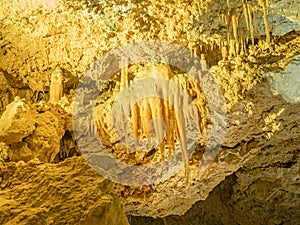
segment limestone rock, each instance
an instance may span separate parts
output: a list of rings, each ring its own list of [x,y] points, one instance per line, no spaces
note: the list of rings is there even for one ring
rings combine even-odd
[[[28,143],[29,148],[31,151],[34,158],[39,158],[43,162],[52,162],[57,154],[59,153],[60,149],[61,140],[65,132],[64,129],[64,125],[65,121],[61,116],[56,114],[56,112],[47,111],[43,113],[37,114],[36,119],[36,128],[32,134],[26,138],[26,143]]]
[[[50,110],[50,108],[46,106],[30,104],[23,100],[16,98],[16,100],[8,105],[0,120],[0,141],[9,146],[9,150],[7,152],[10,160],[16,162],[22,160],[26,162],[34,158],[39,158],[40,161],[45,162],[53,162],[56,156],[62,148],[62,140],[65,133],[66,124],[70,119],[66,118],[68,114],[59,106],[55,109]],[[67,145],[72,147],[72,142]],[[65,112],[62,115],[61,112]],[[69,142],[73,140],[68,140]]]
[[[26,164],[18,167],[15,163],[9,163],[0,173],[1,180],[0,181],[0,223],[4,225],[34,224],[39,225],[45,224],[49,225],[70,224],[95,225],[93,224],[110,225],[129,225],[125,214],[118,197],[113,192],[111,183],[96,173],[85,163],[81,157],[74,157],[59,164]]]
[[[58,105],[37,110],[33,123],[18,100],[11,105],[5,117],[10,119],[1,120],[0,140],[7,144],[9,157],[14,161],[22,160],[18,164],[10,163],[8,169],[0,171],[1,184],[7,192],[12,182],[13,193],[1,192],[1,224],[22,224],[26,218],[33,224],[41,222],[59,224],[62,217],[62,223],[80,223],[79,215],[87,216],[85,220],[93,224],[97,215],[110,219],[101,213],[97,199],[93,199],[87,204],[75,204],[75,209],[64,203],[79,195],[89,199],[89,195],[80,193],[79,188],[85,188],[86,193],[91,190],[93,196],[95,186],[89,186],[85,172],[70,175],[64,164],[43,165],[39,162],[52,162],[63,144],[66,151],[77,148],[68,141],[61,141],[66,129],[71,132],[71,118],[66,122],[60,105],[70,112],[72,93],[66,102],[60,87],[66,92],[76,88],[76,82],[85,72],[87,68],[98,56],[126,43],[145,40],[175,42],[190,49],[206,61],[206,66],[211,68],[223,92],[228,112],[227,135],[214,162],[204,171],[199,170],[199,159],[203,153],[203,148],[196,149],[195,156],[189,162],[189,186],[185,184],[186,174],[183,170],[158,185],[139,187],[115,186],[121,195],[127,213],[141,216],[164,217],[171,214],[182,215],[197,201],[213,198],[203,215],[209,217],[199,221],[207,224],[232,223],[240,224],[247,220],[249,224],[261,223],[259,216],[272,224],[289,223],[289,217],[295,221],[300,212],[292,208],[298,204],[299,188],[298,176],[299,122],[299,104],[288,103],[278,95],[273,95],[263,77],[266,72],[284,70],[290,59],[299,53],[300,33],[292,29],[299,29],[299,2],[292,0],[281,0],[259,1],[255,0],[173,1],[166,0],[122,1],[81,1],[51,0],[46,3],[41,0],[22,1],[11,0],[0,2],[0,47],[1,93],[0,106],[4,107],[20,92],[37,102],[41,93],[48,97],[56,86],[51,85],[51,75],[54,69],[59,67],[64,76],[63,86],[59,78],[59,89],[53,102]],[[277,87],[278,92],[295,103],[299,102],[294,76],[288,83],[289,91]],[[128,157],[125,147],[108,145],[111,154],[120,153],[118,159],[137,164],[135,157]],[[220,207],[220,220],[213,218],[216,198],[226,199],[229,207],[235,208],[229,212]],[[103,128],[102,135],[108,137],[111,125],[104,114],[98,121]],[[122,89],[134,76],[129,67],[122,70]],[[141,161],[158,160],[148,153],[135,155]],[[55,200],[39,207],[40,203],[49,196]],[[66,84],[66,70],[75,81]],[[102,96],[105,103],[109,92],[116,92],[111,88]],[[18,115],[26,115],[29,120],[22,123]],[[63,218],[71,211],[75,220]],[[228,186],[219,185],[224,179],[230,181]],[[8,113],[15,105],[18,113]],[[271,203],[269,208],[257,207],[262,205]],[[28,191],[31,197],[21,199]],[[34,193],[41,190],[41,199]],[[27,184],[27,178],[31,181],[24,188],[20,183]],[[94,127],[90,121],[80,121]],[[268,213],[279,214],[275,216],[265,214],[265,208]],[[94,212],[90,218],[87,208]],[[284,181],[284,173],[288,174],[288,180]],[[214,189],[220,194],[212,195]],[[106,111],[98,106],[97,111]],[[58,177],[57,172],[65,173]],[[30,188],[38,183],[38,187]],[[30,121],[33,125],[27,126]]]
[[[34,113],[28,104],[22,100],[16,100],[11,103],[6,107],[6,111],[2,115],[0,121],[0,141],[9,144],[20,142],[26,137],[30,135],[34,131],[35,127]]]
[[[14,162],[16,162],[21,161],[21,160],[26,162],[34,158],[34,157],[31,151],[28,147],[28,144],[25,142],[19,142],[17,143],[13,143],[11,146],[11,148],[8,153],[9,159]]]
[[[8,160],[8,159],[9,145],[8,147],[5,143],[1,142],[0,143],[0,167],[1,165],[1,164]]]

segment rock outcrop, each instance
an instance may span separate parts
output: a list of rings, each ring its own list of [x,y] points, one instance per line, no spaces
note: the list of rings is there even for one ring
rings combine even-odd
[[[42,162],[54,162],[56,157],[62,149],[63,136],[68,129],[68,113],[63,108],[59,107],[55,110],[51,105],[47,105],[45,102],[37,105],[32,105],[24,100],[17,97],[13,102],[7,105],[6,109],[2,115],[0,121],[0,141],[11,147],[8,153],[10,160],[17,162],[21,160],[26,162],[34,158],[38,158]]]
[[[81,157],[74,157],[58,164],[41,164],[38,159],[34,159],[26,163],[20,160],[17,164],[12,162],[1,168],[0,173],[0,223],[4,225],[38,224],[73,224],[92,225],[96,224],[107,225],[129,225],[119,198],[113,191],[113,184],[96,173],[87,165]]]

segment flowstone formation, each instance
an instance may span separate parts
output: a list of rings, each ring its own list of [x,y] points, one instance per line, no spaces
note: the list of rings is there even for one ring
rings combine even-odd
[[[0,2],[0,145],[1,191],[4,197],[0,220],[4,224],[30,224],[41,216],[46,224],[63,224],[67,220],[61,220],[61,213],[51,207],[53,201],[56,207],[70,210],[65,202],[54,193],[50,195],[52,199],[39,198],[39,203],[31,203],[30,195],[39,189],[38,196],[49,195],[44,175],[50,179],[52,172],[61,189],[69,191],[58,192],[67,197],[73,191],[84,194],[83,199],[67,202],[78,206],[73,224],[81,223],[127,224],[125,219],[118,220],[114,212],[119,212],[124,217],[116,195],[120,196],[126,214],[134,216],[167,217],[164,223],[172,224],[169,215],[186,215],[188,221],[194,221],[195,215],[189,210],[198,200],[207,224],[221,223],[230,224],[230,219],[222,219],[222,208],[218,218],[214,218],[207,213],[213,209],[213,200],[229,190],[231,195],[225,197],[228,215],[236,218],[235,223],[250,224],[261,223],[260,218],[266,218],[266,214],[258,213],[252,217],[244,215],[252,209],[262,209],[256,205],[258,198],[261,205],[270,203],[268,222],[277,224],[297,221],[298,212],[299,182],[297,173],[299,169],[299,93],[294,84],[298,84],[295,71],[298,65],[300,48],[299,21],[299,1],[286,0],[182,1],[165,0],[125,1],[9,0]],[[89,174],[93,173],[78,157],[81,153],[77,145],[73,131],[72,113],[76,106],[74,99],[77,86],[95,60],[111,50],[129,43],[150,40],[175,43],[192,51],[187,61],[199,56],[203,67],[215,78],[224,98],[227,116],[224,140],[220,144],[218,154],[205,169],[200,166],[210,128],[213,124],[207,102],[216,100],[208,98],[196,81],[190,78],[188,72],[171,66],[168,62],[137,63],[133,65],[126,65],[131,58],[127,55],[118,62],[110,62],[107,66],[120,63],[120,69],[104,82],[100,81],[98,96],[89,95],[88,89],[81,102],[92,102],[95,121],[80,121],[89,128],[83,136],[87,137],[91,131],[97,134],[111,156],[129,165],[141,166],[158,163],[169,157],[180,147],[182,159],[187,165],[167,179],[157,184],[136,187],[113,183],[115,193],[108,203],[102,204],[103,183],[109,182],[101,177],[89,180]],[[113,104],[119,94],[129,88],[131,84],[141,79],[150,77],[167,78],[187,93],[196,109],[199,120],[194,122],[200,129],[199,141],[191,158],[186,157],[186,144],[179,145],[187,141],[179,116],[182,111],[177,112],[169,102],[159,98],[147,98],[131,103],[131,95],[126,99],[130,114],[123,118],[111,114]],[[130,142],[125,132],[115,133],[113,121],[118,121],[117,126],[122,131],[122,120],[129,119],[127,126],[139,143]],[[273,215],[279,211],[281,215],[291,210],[295,214],[280,218]],[[30,217],[22,208],[23,202],[30,210]],[[35,180],[23,174],[22,170],[36,176]],[[84,199],[91,189],[95,198]],[[140,144],[150,151],[134,148]],[[178,100],[178,93],[171,93],[172,98]],[[29,192],[22,187],[30,185]],[[280,207],[272,210],[281,200]],[[68,171],[66,177],[59,174]],[[14,200],[8,199],[8,195],[14,196]],[[104,207],[93,210],[99,204]],[[65,187],[61,179],[68,183]],[[179,103],[186,104],[182,98]],[[15,174],[16,179],[8,174]],[[120,112],[128,109],[120,108]],[[99,184],[99,190],[94,184]]]

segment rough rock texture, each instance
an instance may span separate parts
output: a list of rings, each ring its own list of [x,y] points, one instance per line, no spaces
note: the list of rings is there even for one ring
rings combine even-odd
[[[252,183],[251,179],[256,180],[266,180],[274,183],[275,189],[270,188],[268,193],[277,192],[277,185],[281,187],[288,186],[293,186],[287,198],[287,202],[299,196],[300,192],[298,185],[299,167],[299,151],[300,145],[298,136],[300,132],[299,128],[300,118],[298,111],[300,105],[288,103],[279,96],[274,96],[271,91],[268,83],[266,82],[260,84],[248,93],[246,99],[239,102],[233,110],[234,113],[228,115],[228,130],[224,141],[220,149],[212,169],[205,174],[205,176],[201,175],[201,180],[197,182],[197,176],[193,177],[192,184],[194,181],[197,185],[191,185],[188,189],[178,188],[181,181],[175,182],[178,186],[173,186],[174,193],[164,195],[163,200],[155,201],[158,196],[162,196],[165,191],[163,183],[149,189],[152,193],[146,198],[135,202],[135,193],[127,194],[125,202],[126,208],[128,212],[134,215],[149,215],[149,214],[162,216],[171,211],[174,214],[182,214],[189,204],[192,205],[195,199],[204,200],[211,190],[222,180],[228,175],[238,170],[244,171],[244,167],[248,168],[247,172],[239,173],[244,175],[243,181],[246,182],[248,176],[253,176],[246,184],[244,188],[250,188]],[[280,173],[280,166],[285,167],[293,167],[291,174],[286,177],[283,170]],[[293,209],[299,207],[299,201],[290,204]],[[176,178],[172,177],[171,179],[165,182],[169,187]],[[245,195],[244,189],[237,190],[236,197],[242,192]],[[170,202],[174,201],[181,202],[174,207]],[[252,190],[259,193],[261,188],[258,186]],[[279,169],[270,169],[279,164]],[[179,190],[181,198],[175,196]],[[252,172],[257,167],[263,169]],[[146,212],[142,202],[148,207]],[[272,202],[274,208],[277,202]],[[267,167],[270,172],[265,172]],[[150,199],[151,204],[146,202]],[[283,202],[279,197],[278,201]],[[249,201],[246,197],[244,201]],[[164,205],[163,209],[159,205]],[[153,208],[153,212],[148,211]]]
[[[238,141],[236,146],[230,146],[228,142],[224,144],[217,160],[219,165],[224,163],[228,165],[236,162],[249,149],[256,149],[254,157],[249,160],[236,172],[229,176],[212,191],[205,200],[195,203],[191,209],[186,212],[183,216],[171,216],[164,218],[165,222],[161,219],[156,219],[137,217],[132,217],[131,225],[140,224],[162,225],[185,224],[191,225],[202,224],[261,224],[263,220],[265,224],[297,224],[300,218],[300,178],[299,174],[300,168],[300,147],[299,132],[300,116],[298,112],[300,108],[299,104],[291,104],[286,102],[279,96],[274,96],[269,88],[269,84],[265,82],[259,85],[250,92],[247,99],[237,104],[237,108],[242,109],[239,116],[235,115],[232,119],[237,118],[240,122],[240,126],[233,125],[230,130],[235,132],[231,133],[232,140]],[[264,133],[264,124],[259,122],[261,117],[270,118],[270,115],[277,115],[272,124],[280,123],[281,129],[273,132],[269,123],[268,133]],[[250,117],[246,116],[247,112],[244,108],[246,102],[251,99],[253,102],[252,112]],[[212,173],[207,180],[208,184],[217,174]],[[280,116],[278,113],[281,108],[285,109]],[[227,157],[223,158],[222,154],[227,154]],[[269,139],[269,133],[273,134]]]
[[[245,121],[239,115],[239,120],[243,125],[231,136],[235,136],[234,141],[241,141],[234,147],[224,146],[220,154],[227,152],[232,157],[218,158],[218,163],[221,163],[225,158],[225,163],[229,165],[235,162],[243,153],[247,148],[256,148],[257,150],[254,157],[248,161],[236,172],[228,177],[212,191],[206,199],[197,203],[181,217],[177,216],[171,216],[164,218],[165,222],[161,219],[156,219],[137,217],[132,217],[132,224],[166,224],[170,225],[177,224],[250,224],[260,224],[262,220],[267,224],[298,224],[300,217],[299,209],[300,203],[300,192],[299,188],[300,180],[299,173],[300,165],[299,160],[300,156],[299,152],[300,146],[300,129],[299,131],[300,117],[299,113],[300,106],[287,103],[279,96],[274,96],[269,89],[269,84],[264,83],[255,88],[248,94],[251,96],[256,96],[252,113],[252,116]],[[272,122],[280,121],[282,128],[280,131],[272,132],[272,137],[268,139],[268,133],[258,132],[264,128],[259,128],[259,114],[264,115],[275,115],[281,107],[284,107],[285,111]],[[241,134],[248,134],[251,133],[247,139],[238,137]],[[235,106],[243,108],[243,104],[247,101],[243,101]],[[257,129],[246,132],[245,129],[254,128],[256,125]],[[262,139],[257,138],[262,135]]]
[[[299,2],[286,0],[217,1],[175,1],[171,0],[159,1],[82,1],[52,0],[47,2],[40,0],[25,1],[13,0],[6,1],[2,0],[0,6],[0,112],[3,116],[0,126],[0,163],[5,165],[9,161],[26,161],[38,157],[41,162],[57,162],[79,153],[73,138],[71,118],[73,96],[78,82],[90,64],[100,55],[127,42],[146,40],[156,40],[174,42],[186,47],[205,60],[218,81],[224,96],[228,112],[228,124],[226,137],[214,162],[205,170],[199,170],[200,159],[203,153],[201,148],[197,149],[195,155],[189,162],[189,185],[186,184],[186,174],[184,169],[166,181],[155,186],[135,187],[114,186],[121,196],[126,213],[139,216],[163,217],[173,214],[183,215],[196,201],[210,201],[210,193],[216,193],[213,198],[218,198],[220,191],[227,190],[226,204],[220,208],[219,218],[210,217],[209,210],[214,210],[213,203],[207,204],[203,214],[207,219],[207,223],[231,223],[222,219],[223,208],[230,206],[226,213],[241,223],[259,223],[264,217],[271,223],[293,223],[299,214],[297,198],[299,187],[297,175],[299,157],[297,156],[299,133],[299,108],[297,91],[282,93],[283,88],[271,91],[264,77],[272,83],[272,78],[268,77],[270,73],[285,74],[291,60],[299,54],[300,33],[292,30],[299,28]],[[250,216],[248,212],[270,202],[270,208],[265,212],[272,213],[269,217],[264,211]],[[296,102],[288,103],[275,93],[284,94],[292,94]],[[45,164],[33,168],[48,167],[57,169],[57,165]],[[22,183],[27,184],[31,178],[24,175]],[[285,182],[283,172],[292,173]],[[70,179],[70,188],[76,187],[75,180]],[[21,219],[16,214],[12,214],[14,218],[8,217],[13,221]],[[225,177],[237,189],[230,189]],[[188,213],[187,220],[192,221],[194,214]],[[57,70],[60,78],[54,82]],[[55,221],[60,214],[56,214],[51,217]],[[2,174],[9,174],[9,166]],[[14,205],[7,205],[7,213]],[[26,100],[14,100],[16,96]],[[0,216],[3,221],[8,224],[4,216]],[[17,212],[23,203],[16,206]],[[119,150],[125,154],[125,148]],[[35,199],[26,199],[25,203]],[[219,185],[225,179],[224,184]]]
[[[18,97],[13,102],[7,105],[6,109],[2,115],[0,121],[0,141],[11,147],[8,153],[10,160],[17,162],[20,160],[27,161],[34,158],[39,158],[41,162],[53,162],[58,154],[63,150],[64,135],[66,131],[71,129],[68,124],[68,114],[62,107],[54,108],[52,106],[44,103],[33,105]]]
[[[0,124],[1,124],[0,131],[0,140],[5,143],[10,144],[17,142],[21,142],[24,138],[30,135],[31,135],[35,128],[35,121],[32,119],[33,113],[29,105],[25,103],[21,100],[17,100],[7,106],[5,111],[1,117]]]
[[[73,224],[92,225],[96,224],[107,225],[128,225],[127,217],[125,215],[118,196],[112,192],[112,183],[99,175],[88,166],[81,157],[74,157],[58,164],[41,164],[37,158],[26,163],[21,161],[17,163],[8,163],[5,167],[1,167],[0,174],[0,223],[4,225],[38,224]]]
[[[300,62],[300,56],[296,54],[296,56],[291,58],[290,61],[289,65],[287,66],[286,70],[277,72],[269,73],[267,77],[271,84],[272,90],[273,88],[274,93],[279,94],[283,97],[286,101],[294,103],[299,103],[300,101],[300,86],[299,88],[300,82],[299,74]]]
[[[272,169],[259,168],[247,170],[242,169],[235,174],[228,177],[216,188],[210,194],[208,198],[204,201],[200,201],[194,204],[193,207],[182,216],[171,216],[164,218],[165,222],[161,219],[155,219],[139,217],[131,217],[131,225],[139,224],[164,225],[164,224],[175,225],[218,224],[261,224],[262,222],[268,224],[297,224],[300,218],[299,211],[299,178],[297,178],[299,169],[299,164],[295,165],[290,168],[285,164],[279,164],[276,166],[272,165]],[[274,177],[278,177],[277,172],[285,172],[284,178],[274,180]],[[240,177],[236,180],[236,175]]]
[[[227,114],[227,128],[226,133],[217,157],[206,171],[199,170],[199,162],[196,157],[190,160],[189,165],[191,170],[190,179],[190,186],[187,188],[184,182],[185,175],[184,169],[166,181],[155,186],[151,186],[140,188],[135,188],[127,187],[119,189],[123,197],[126,210],[129,214],[136,215],[165,217],[168,213],[181,215],[197,201],[206,199],[212,189],[228,176],[236,171],[240,168],[248,161],[255,160],[256,155],[269,148],[269,143],[276,145],[277,141],[283,138],[297,139],[299,132],[299,128],[297,124],[299,117],[296,112],[298,108],[297,104],[289,103],[277,95],[275,90],[272,92],[266,78],[263,78],[268,71],[280,71],[284,74],[284,68],[288,67],[299,50],[298,44],[299,38],[297,33],[291,33],[277,42],[277,46],[271,54],[257,49],[256,53],[245,58],[241,58],[225,61],[221,61],[219,65],[214,67],[213,70],[217,78],[220,79],[220,84],[226,91],[224,94],[229,110]],[[294,46],[286,55],[281,55],[287,51],[284,46]],[[195,155],[201,155],[201,152],[196,151]],[[292,40],[293,41],[285,43],[285,40]],[[288,133],[293,126],[293,132]],[[287,155],[282,155],[279,157],[287,157]],[[272,163],[274,158],[269,158]],[[258,84],[254,85],[257,80]]]

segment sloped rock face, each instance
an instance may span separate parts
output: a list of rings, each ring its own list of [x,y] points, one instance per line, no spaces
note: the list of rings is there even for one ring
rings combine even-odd
[[[235,110],[236,112],[244,108],[246,102],[251,99],[254,105],[251,116],[244,121],[242,116],[232,116],[233,122],[235,117],[240,120],[241,126],[233,125],[231,129],[231,140],[237,141],[236,146],[231,146],[225,142],[218,157],[218,164],[226,163],[228,168],[233,163],[237,162],[237,158],[243,157],[246,149],[256,149],[254,155],[235,172],[229,176],[211,191],[206,199],[196,203],[182,216],[169,216],[163,219],[153,219],[144,217],[132,217],[131,224],[177,225],[186,224],[192,225],[205,224],[242,224],[251,225],[264,223],[269,224],[297,224],[300,218],[299,210],[300,202],[300,191],[299,187],[300,181],[299,173],[300,165],[300,155],[299,150],[300,146],[299,133],[300,116],[298,112],[300,108],[299,104],[295,104],[287,103],[282,97],[273,95],[267,82],[259,85],[250,92],[247,99],[237,104]],[[262,124],[259,122],[261,117],[270,118],[270,115],[278,115],[274,119],[273,124],[281,123],[282,128],[278,131],[272,131],[272,125],[268,127],[268,132],[264,134]],[[212,173],[207,180],[208,184],[213,177],[219,175]],[[278,113],[281,108],[285,109],[280,116]],[[246,110],[241,110],[240,114],[248,114]],[[222,154],[227,154],[227,157],[223,158]],[[269,131],[273,135],[269,138]],[[250,97],[256,96],[255,100]]]
[[[32,160],[25,164],[21,161],[17,163],[8,163],[5,167],[1,168],[0,175],[0,223],[4,225],[23,224],[77,224],[92,225],[96,224],[111,225],[128,225],[127,218],[125,215],[119,199],[112,191],[113,184],[96,173],[79,157],[74,157],[59,164],[42,164],[37,160]]]

